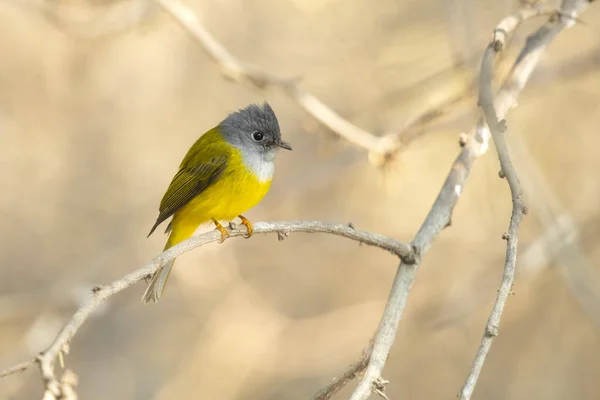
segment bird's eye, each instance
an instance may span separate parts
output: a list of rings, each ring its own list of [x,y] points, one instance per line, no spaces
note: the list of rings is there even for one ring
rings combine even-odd
[[[264,135],[263,133],[259,131],[256,131],[252,133],[252,137],[254,141],[259,142],[263,140],[264,139]]]

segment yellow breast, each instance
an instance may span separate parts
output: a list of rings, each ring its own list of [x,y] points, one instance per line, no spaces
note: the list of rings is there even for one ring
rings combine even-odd
[[[232,220],[256,205],[264,198],[270,188],[274,169],[274,165],[247,165],[239,151],[234,149],[227,167],[221,176],[214,183],[175,214],[174,219],[174,224],[183,223],[197,226],[212,219],[228,221]]]

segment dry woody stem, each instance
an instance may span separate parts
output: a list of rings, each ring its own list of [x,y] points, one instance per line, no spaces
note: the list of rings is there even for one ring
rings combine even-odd
[[[257,67],[249,65],[241,61],[229,52],[203,25],[192,9],[178,0],[157,0],[158,4],[188,33],[217,64],[226,78],[235,82],[246,84],[255,89],[262,90],[271,87],[279,89],[289,96],[293,101],[311,116],[349,143],[368,152],[370,162],[379,166],[385,163],[393,153],[397,152],[403,143],[402,134],[411,128],[432,118],[432,110],[427,110],[411,119],[399,132],[378,136],[355,125],[342,117],[314,95],[304,90],[298,86],[299,79],[285,79],[271,74]]]
[[[526,85],[544,50],[554,37],[565,27],[572,25],[575,17],[586,7],[588,2],[584,0],[563,0],[558,16],[553,16],[527,42],[514,64],[510,73],[496,96],[485,94],[491,92],[491,66],[482,72],[482,79],[487,83],[481,89],[483,96],[482,109],[490,111],[490,103],[493,114],[484,114],[490,119],[481,118],[477,126],[468,138],[461,138],[462,150],[452,165],[448,176],[432,208],[412,243],[415,253],[414,263],[400,264],[381,320],[373,339],[374,345],[368,366],[360,383],[349,399],[354,400],[365,400],[377,389],[377,384],[382,378],[382,371],[394,340],[399,323],[421,259],[444,227],[450,224],[452,211],[465,184],[475,160],[487,151],[490,134],[489,129],[502,130],[503,125],[497,118],[503,118],[516,103],[518,97]],[[461,393],[462,398],[469,399],[491,344],[491,338],[496,334],[500,317],[514,278],[514,261],[516,260],[517,230],[524,211],[518,180],[510,162],[503,138],[501,138],[498,152],[504,174],[510,174],[509,184],[512,192],[514,209],[509,229],[514,235],[508,235],[507,262],[499,296],[485,331],[485,335],[473,368]],[[508,35],[525,19],[544,14],[546,10],[539,8],[527,8],[503,20],[494,32],[494,37],[482,63],[487,64],[490,50],[495,53],[504,47]],[[493,141],[498,142],[497,134]]]
[[[493,66],[495,57],[505,46],[506,38],[510,31],[514,30],[521,20],[538,15],[530,9],[525,9],[512,16],[505,18],[494,31],[493,37],[484,54],[481,67],[479,105],[482,109],[497,151],[501,169],[499,174],[501,178],[506,178],[510,189],[513,208],[507,232],[501,236],[507,243],[506,256],[502,281],[489,318],[486,324],[479,348],[476,355],[472,368],[460,393],[460,400],[470,400],[490,349],[494,338],[498,335],[500,320],[507,301],[511,293],[514,280],[517,255],[519,229],[522,218],[527,211],[523,198],[522,190],[516,171],[513,166],[505,139],[506,126],[504,120],[498,120],[506,114],[496,111],[492,86]],[[587,1],[572,1],[564,0],[559,13],[551,18],[535,33],[529,39],[525,47],[517,58],[517,62],[530,59],[532,63],[537,63],[543,51],[554,37],[563,29],[571,25],[578,13],[587,5]],[[533,66],[526,69],[531,72]],[[503,88],[507,87],[506,83]]]
[[[560,9],[528,39],[501,88],[495,95],[492,86],[494,57],[506,46],[507,38],[524,20],[544,14],[547,10],[540,8],[525,8],[502,20],[494,31],[493,37],[484,54],[481,67],[479,104],[484,114],[470,134],[462,136],[460,142],[461,150],[454,161],[437,197],[419,230],[409,245],[384,236],[358,230],[351,224],[336,224],[318,221],[262,222],[254,224],[254,233],[276,233],[279,240],[285,239],[291,232],[326,233],[346,238],[385,250],[399,257],[400,262],[381,320],[373,337],[359,360],[315,395],[314,400],[328,400],[346,384],[362,373],[362,377],[350,400],[366,400],[372,393],[386,399],[385,388],[388,383],[381,375],[394,341],[418,269],[425,255],[443,229],[450,226],[452,214],[476,160],[488,151],[490,138],[494,141],[500,164],[502,178],[506,178],[510,188],[513,209],[508,230],[503,236],[507,243],[506,257],[502,281],[471,370],[459,398],[466,400],[471,398],[494,338],[498,333],[500,319],[511,291],[514,278],[520,222],[526,210],[518,177],[512,164],[504,136],[506,128],[503,119],[516,102],[546,48],[561,30],[574,24],[578,16],[589,4],[590,0],[563,0]],[[291,97],[299,106],[350,143],[367,150],[371,155],[384,156],[398,149],[398,138],[389,135],[378,137],[353,125],[341,117],[311,94],[299,88],[295,81],[276,78],[256,68],[245,66],[230,53],[206,30],[188,7],[176,0],[158,0],[158,4],[176,20],[201,46],[219,66],[225,76],[239,83],[247,83],[258,90],[269,86],[278,87]],[[88,298],[67,322],[47,349],[33,360],[24,362],[0,372],[0,378],[23,371],[35,365],[39,366],[44,383],[44,400],[77,398],[73,388],[77,383],[77,376],[68,369],[58,378],[55,368],[57,359],[68,352],[70,341],[98,307],[113,295],[145,279],[165,264],[183,253],[206,244],[219,241],[220,232],[211,231],[193,237],[169,249],[144,266],[107,285],[94,287]],[[245,228],[232,225],[229,230],[231,237],[245,236]]]
[[[65,374],[58,380],[55,370],[56,361],[63,353],[67,353],[70,341],[98,307],[113,295],[145,279],[156,271],[169,261],[190,250],[211,243],[220,241],[222,235],[217,231],[210,231],[191,238],[169,249],[144,266],[106,285],[94,287],[88,298],[63,327],[49,347],[38,356],[35,360],[22,363],[1,372],[1,377],[24,371],[34,365],[38,364],[45,384],[45,398],[50,400],[61,398],[65,388],[71,388],[72,379],[66,379],[73,373]],[[317,221],[288,221],[286,222],[259,222],[254,224],[254,234],[276,233],[279,240],[284,240],[291,232],[318,233],[325,233],[350,239],[360,243],[385,250],[401,258],[410,257],[413,248],[409,245],[381,235],[367,232],[356,229],[353,224],[339,224]],[[238,237],[247,235],[246,227],[231,225],[228,230],[230,237]]]

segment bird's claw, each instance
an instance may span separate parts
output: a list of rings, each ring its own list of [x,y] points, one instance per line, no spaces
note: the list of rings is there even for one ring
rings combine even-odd
[[[246,238],[250,238],[252,236],[253,232],[253,228],[252,224],[248,219],[241,215],[239,215],[240,220],[241,218],[241,223],[246,227],[247,231],[247,235],[243,236]]]
[[[215,224],[216,228],[221,234],[221,238],[219,242],[219,243],[223,243],[227,237],[228,238],[230,236],[229,232],[217,221],[213,219],[213,223]]]

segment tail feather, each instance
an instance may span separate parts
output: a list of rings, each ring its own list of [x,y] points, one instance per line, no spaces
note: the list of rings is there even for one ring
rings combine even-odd
[[[142,302],[146,304],[152,301],[156,303],[160,299],[169,276],[175,262],[175,259],[168,262],[160,269],[155,272],[142,298]],[[193,227],[184,227],[188,229],[172,230],[163,250],[164,251],[184,240],[190,237],[194,232]]]
[[[150,302],[158,302],[161,296],[175,261],[174,258],[162,267],[162,268],[155,272],[142,298],[142,302],[146,304]]]
[[[167,280],[175,262],[175,258],[165,264],[162,268],[155,272],[142,297],[142,301],[145,305],[151,301],[157,303],[167,283]],[[164,251],[174,246],[188,237],[188,232],[174,232],[172,230],[163,250]]]

